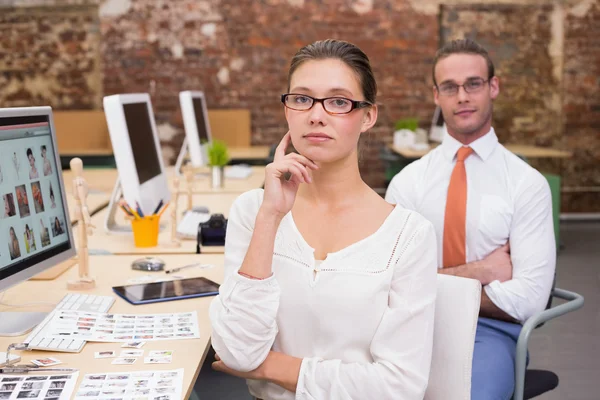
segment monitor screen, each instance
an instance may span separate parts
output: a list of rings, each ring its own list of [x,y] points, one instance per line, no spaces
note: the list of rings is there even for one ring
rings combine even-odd
[[[147,102],[123,104],[124,113],[128,131],[130,137],[131,145],[140,185],[148,181],[161,173],[161,169],[151,124]]]
[[[50,128],[49,115],[34,116],[0,117],[0,280],[24,270],[71,248],[70,232],[66,224],[70,224],[62,196],[62,190]]]
[[[209,142],[209,139],[207,129],[207,122],[205,119],[203,100],[203,98],[199,97],[192,97],[193,107],[194,107],[194,111],[200,144],[203,145]]]

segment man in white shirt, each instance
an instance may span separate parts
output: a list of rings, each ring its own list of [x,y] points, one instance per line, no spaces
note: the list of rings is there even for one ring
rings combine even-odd
[[[473,362],[472,399],[511,399],[514,389],[514,355],[521,324],[534,314],[543,310],[547,304],[554,276],[556,257],[550,188],[542,175],[500,144],[491,125],[493,101],[499,94],[499,81],[487,51],[473,40],[455,40],[439,50],[435,59],[433,69],[435,103],[441,108],[447,128],[442,144],[425,156],[404,168],[390,183],[385,200],[418,212],[433,223],[437,236],[439,273],[461,276],[479,280],[483,287]]]

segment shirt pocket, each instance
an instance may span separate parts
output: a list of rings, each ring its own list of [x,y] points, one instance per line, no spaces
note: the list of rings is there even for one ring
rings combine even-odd
[[[485,248],[496,248],[506,244],[509,238],[510,230],[512,219],[512,208],[501,196],[483,194],[481,197],[479,221],[479,235],[478,242],[483,243]]]

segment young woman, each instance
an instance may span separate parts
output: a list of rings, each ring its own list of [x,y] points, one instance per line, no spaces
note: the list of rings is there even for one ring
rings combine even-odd
[[[31,179],[35,179],[39,178],[39,174],[36,167],[35,162],[35,158],[31,149],[31,148],[26,149],[26,154],[31,168],[29,172],[29,178]]]
[[[33,231],[29,228],[28,224],[26,224],[25,227],[25,231],[24,236],[25,240],[26,252],[29,253],[36,250],[36,247],[34,235]]]
[[[213,327],[212,343],[217,355],[213,368],[247,379],[251,394],[262,399],[422,399],[427,385],[431,359],[436,278],[436,240],[432,225],[418,214],[387,203],[361,179],[358,163],[358,143],[360,136],[374,125],[377,119],[376,84],[367,55],[348,42],[325,40],[303,47],[292,60],[288,78],[288,93],[282,96],[289,129],[276,150],[274,162],[266,167],[265,188],[245,193],[236,200],[230,212],[225,250],[225,278],[219,294],[211,304],[210,315]],[[291,142],[299,154],[284,152]]]
[[[56,236],[64,233],[59,220],[56,216],[54,222],[54,236]]]
[[[47,153],[46,146],[42,144],[41,149],[41,153],[43,161],[43,170],[44,176],[47,176],[52,174],[52,169],[51,164],[47,157]]]
[[[49,195],[51,202],[51,207],[52,209],[56,208],[55,198],[52,186],[50,183]]]
[[[17,236],[13,227],[10,227],[9,233],[10,237],[9,247],[9,251],[11,259],[12,260],[21,256],[19,243],[18,240]]]

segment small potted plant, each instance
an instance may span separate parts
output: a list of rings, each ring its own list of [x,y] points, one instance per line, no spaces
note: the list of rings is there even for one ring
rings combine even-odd
[[[224,167],[229,162],[229,158],[227,146],[224,142],[215,140],[208,146],[208,163],[211,168],[211,186],[214,188],[221,188],[224,184]]]

